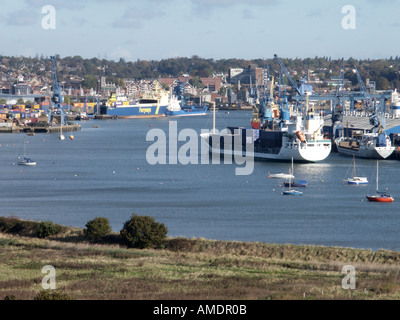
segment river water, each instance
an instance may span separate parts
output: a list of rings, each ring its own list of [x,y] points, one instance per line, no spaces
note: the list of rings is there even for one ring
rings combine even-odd
[[[178,236],[226,240],[251,241],[286,244],[310,244],[359,248],[400,250],[400,190],[399,183],[400,171],[399,160],[385,160],[379,162],[379,189],[387,189],[395,198],[395,203],[369,203],[364,196],[375,191],[376,161],[357,159],[356,164],[361,174],[369,178],[370,183],[365,186],[349,186],[342,180],[351,173],[352,159],[333,153],[324,161],[313,164],[294,164],[295,178],[308,181],[308,186],[300,189],[305,193],[300,197],[289,197],[281,195],[281,181],[268,178],[268,172],[288,172],[290,164],[264,161],[255,162],[252,175],[235,175],[236,164],[206,164],[199,160],[199,164],[162,164],[150,165],[145,154],[155,142],[146,140],[146,134],[164,132],[168,136],[171,125],[176,125],[178,133],[185,129],[192,129],[199,133],[203,129],[211,129],[213,122],[211,112],[207,116],[182,118],[146,119],[92,120],[81,123],[82,131],[65,133],[67,140],[60,141],[57,134],[37,134],[33,137],[22,134],[0,134],[0,162],[2,170],[0,176],[1,216],[10,216],[39,221],[51,221],[65,225],[83,228],[88,221],[96,217],[108,217],[114,231],[119,231],[132,214],[149,215],[168,226],[168,236]],[[228,126],[249,126],[251,111],[218,111],[216,117],[217,128],[222,129]],[[18,156],[23,155],[23,145],[26,140],[26,154],[38,162],[35,167],[17,166]],[[186,142],[178,142],[179,149]]]

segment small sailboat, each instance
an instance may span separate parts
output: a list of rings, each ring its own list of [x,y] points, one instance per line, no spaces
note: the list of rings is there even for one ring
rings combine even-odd
[[[390,195],[384,192],[379,192],[378,184],[379,178],[378,179],[379,171],[379,161],[377,161],[376,181],[376,194],[374,195],[366,196],[366,197],[369,201],[376,202],[393,202],[394,200],[394,198]]]
[[[286,190],[282,191],[282,194],[285,195],[294,195],[298,196],[299,195],[303,195],[303,193],[297,190],[293,189],[292,188],[291,184],[292,178],[289,178],[289,190]],[[291,171],[290,173],[293,178],[294,178],[293,173],[293,157],[292,160]]]
[[[368,184],[368,180],[367,177],[362,177],[356,176],[355,158],[354,154],[353,156],[353,172],[352,177],[347,179],[348,184],[353,185],[355,185]]]
[[[60,133],[59,140],[65,140],[65,137],[62,132],[62,118],[61,116],[60,127]]]
[[[290,174],[284,173],[269,173],[269,178],[280,179],[286,180],[289,179],[294,179],[294,176],[293,175],[289,173]]]
[[[289,189],[293,187],[297,188],[298,187],[306,187],[308,184],[309,183],[305,180],[294,180],[294,178],[293,171],[294,173],[293,164],[293,157],[292,160],[292,169],[291,174],[292,172],[292,178],[290,178],[288,182],[284,182],[284,186],[287,187],[289,187]]]
[[[33,161],[30,157],[29,159],[26,155],[26,143],[27,143],[25,140],[24,145],[24,156],[23,160],[18,162],[18,165],[29,166],[34,166],[36,165],[36,161]]]

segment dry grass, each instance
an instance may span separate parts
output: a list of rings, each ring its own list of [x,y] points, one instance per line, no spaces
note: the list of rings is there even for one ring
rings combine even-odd
[[[167,240],[163,250],[146,250],[127,249],[117,244],[92,244],[82,241],[79,230],[74,230],[50,240],[38,239],[30,236],[24,237],[7,234],[0,234],[0,299],[12,295],[19,299],[33,300],[41,289],[42,274],[40,269],[45,265],[53,265],[56,269],[57,291],[65,292],[74,299],[105,299],[109,300],[144,299],[190,300],[195,299],[274,299],[278,300],[295,299],[399,299],[400,295],[399,263],[400,257],[399,252],[362,250],[346,248],[284,245],[274,245],[259,243],[232,242],[177,238]],[[342,267],[349,264],[356,268],[356,289],[351,291],[342,289]]]

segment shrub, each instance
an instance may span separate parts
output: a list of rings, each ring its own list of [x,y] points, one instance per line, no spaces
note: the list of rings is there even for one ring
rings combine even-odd
[[[44,222],[40,222],[38,226],[37,234],[39,238],[44,238],[57,234],[61,231],[61,227],[57,225],[52,222],[48,221]]]
[[[85,236],[86,236],[92,240],[99,240],[104,237],[111,232],[111,229],[110,224],[108,218],[98,217],[86,223],[86,229],[84,229],[84,232]]]
[[[55,291],[43,290],[38,293],[38,295],[33,299],[36,300],[72,300],[72,299],[68,294],[61,292]]]
[[[37,222],[20,220],[19,218],[15,217],[0,217],[0,232],[13,234],[15,235],[30,236],[37,233]]]
[[[166,239],[167,231],[167,227],[162,223],[155,222],[153,218],[149,216],[139,216],[135,214],[131,216],[130,220],[126,221],[123,228],[120,233],[121,238],[124,243],[129,247],[134,248],[148,248],[152,247],[156,248],[161,246]]]

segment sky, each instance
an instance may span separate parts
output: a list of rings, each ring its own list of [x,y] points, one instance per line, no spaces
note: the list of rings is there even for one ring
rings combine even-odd
[[[7,56],[49,56],[58,54],[62,57],[79,55],[85,58],[102,58],[118,61],[121,57],[127,61],[148,60],[159,60],[178,57],[190,57],[194,55],[208,59],[270,59],[276,54],[283,58],[309,58],[319,57],[367,59],[377,59],[400,55],[400,0],[335,0],[331,1],[305,0],[301,1],[289,0],[20,0],[2,0],[0,14],[0,54]],[[55,11],[43,10],[49,4]],[[346,10],[351,5],[352,11]]]

